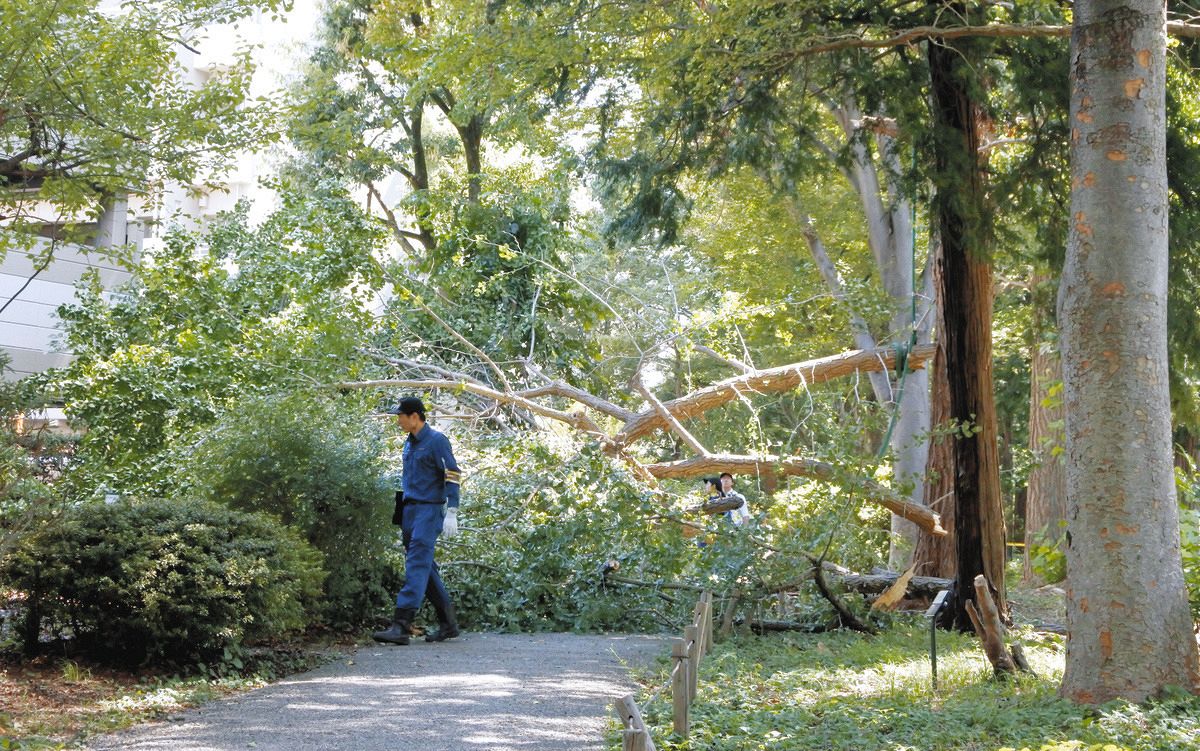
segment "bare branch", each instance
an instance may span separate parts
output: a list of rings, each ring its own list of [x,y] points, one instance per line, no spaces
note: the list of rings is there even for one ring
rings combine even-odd
[[[673,432],[677,434],[696,454],[702,457],[710,457],[710,452],[676,419],[672,415],[663,404],[644,384],[639,372],[630,383],[651,405],[667,424]]]
[[[496,374],[499,384],[507,391],[513,390],[502,370],[489,356],[450,325],[426,304],[415,295],[411,295],[409,298],[448,332],[454,338],[465,346],[482,361]]]
[[[366,185],[370,194],[384,213],[388,224],[395,238],[410,256],[415,258],[419,255],[416,249],[408,239],[414,235],[405,231],[400,225],[395,214],[384,200],[373,181],[367,181]],[[419,240],[419,234],[415,236]]]
[[[512,393],[502,392],[472,380],[428,379],[383,379],[377,380],[334,383],[329,386],[342,390],[361,390],[381,388],[408,388],[429,390],[440,389],[455,391],[464,391],[488,398],[498,402],[516,405],[536,414],[565,423],[579,430],[595,437],[608,438],[584,412],[566,412],[547,407]]]
[[[380,353],[359,348],[359,352],[401,368],[409,368],[428,371],[445,379],[456,381],[466,381],[483,386],[487,384],[466,374],[444,368],[433,364],[402,358],[396,358],[384,355]]]
[[[699,351],[709,355],[714,358],[746,374],[750,374],[756,372],[753,367],[731,357],[727,357],[704,345],[696,345],[695,348]]]
[[[537,388],[520,391],[518,395],[531,399],[546,396],[557,396],[570,399],[623,422],[627,422],[635,417],[636,413],[621,407],[593,394],[560,381],[555,381]]]

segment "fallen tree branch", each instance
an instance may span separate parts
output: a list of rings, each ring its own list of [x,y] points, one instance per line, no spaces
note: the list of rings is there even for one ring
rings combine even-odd
[[[599,397],[560,381],[555,381],[546,385],[517,392],[517,395],[530,399],[546,396],[555,396],[569,399],[624,422],[634,418],[637,414]]]
[[[451,326],[434,311],[422,300],[415,295],[410,294],[406,298],[414,303],[446,330],[452,337],[461,343],[485,364],[497,376],[498,382],[506,391],[513,391],[502,369],[481,349]]]
[[[894,572],[889,572],[885,574],[868,574],[850,573],[841,577],[843,582],[846,587],[862,594],[877,594],[885,591],[897,581],[900,575]],[[913,576],[909,581],[906,592],[907,597],[921,596],[926,597],[932,597],[942,590],[950,586],[953,580],[934,577]]]
[[[676,462],[645,465],[647,471],[658,479],[674,479],[696,477],[716,472],[727,472],[731,474],[760,475],[774,473],[812,478],[852,488],[865,494],[866,499],[883,506],[895,514],[911,521],[928,533],[940,536],[948,533],[941,527],[939,515],[923,505],[915,504],[883,485],[863,478],[847,478],[838,473],[833,465],[815,460],[793,457],[758,456],[715,454]]]
[[[456,381],[464,381],[487,387],[486,383],[463,373],[447,369],[434,364],[401,358],[392,357],[359,347],[358,351],[366,355],[380,360],[398,368],[407,368],[415,370],[422,370],[439,376],[444,379]]]
[[[1016,665],[1012,655],[1006,651],[1004,639],[1005,630],[990,591],[990,584],[983,575],[977,575],[973,582],[976,599],[966,601],[966,610],[978,636],[981,640],[986,654],[997,676],[1002,678],[1016,671]]]
[[[747,623],[752,632],[760,634],[772,632],[826,633],[833,630],[828,624],[816,624],[793,621],[758,619],[751,619]]]
[[[896,353],[893,348],[872,350],[854,350],[836,355],[753,372],[723,380],[679,398],[663,403],[666,410],[678,420],[687,419],[739,398],[742,393],[778,393],[823,382],[857,372],[875,372],[894,368]],[[668,423],[658,411],[653,408],[638,414],[612,439],[619,444],[628,445],[656,430],[664,429]],[[920,369],[932,357],[935,350],[934,345],[920,345],[910,350],[907,360],[909,368]]]
[[[751,374],[756,372],[755,368],[747,364],[733,358],[721,354],[709,347],[704,345],[695,345],[695,349],[700,352],[704,353],[746,374]]]
[[[610,573],[605,573],[603,577],[605,582],[614,582],[654,589],[668,589],[701,592],[705,591],[705,587],[683,583],[655,581],[644,581]]]
[[[821,565],[814,565],[812,571],[814,581],[820,593],[835,609],[842,624],[851,629],[863,633],[874,634],[878,631],[872,626],[861,621],[832,593],[824,579]]]

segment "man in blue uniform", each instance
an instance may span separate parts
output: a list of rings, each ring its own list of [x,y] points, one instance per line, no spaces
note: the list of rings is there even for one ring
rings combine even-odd
[[[424,598],[430,599],[438,619],[438,629],[426,636],[426,641],[437,642],[456,637],[459,633],[453,608],[434,559],[434,549],[439,533],[448,539],[456,535],[461,475],[447,436],[425,424],[425,407],[419,398],[407,397],[386,411],[397,416],[398,425],[409,434],[403,449],[402,491],[397,492],[393,523],[400,525],[405,554],[405,583],[398,596],[392,623],[387,630],[372,633],[375,641],[407,646],[414,617]]]

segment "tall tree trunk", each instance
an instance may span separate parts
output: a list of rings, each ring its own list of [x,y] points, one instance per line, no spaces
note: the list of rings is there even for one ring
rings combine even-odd
[[[1027,484],[1025,525],[1025,551],[1023,577],[1027,583],[1046,583],[1033,571],[1031,551],[1034,545],[1040,544],[1059,547],[1065,538],[1066,500],[1065,469],[1062,450],[1064,415],[1061,394],[1062,364],[1057,345],[1052,345],[1043,334],[1052,327],[1043,302],[1046,289],[1052,285],[1051,277],[1043,272],[1035,270],[1031,282],[1032,293],[1033,341],[1030,372],[1029,446],[1034,462]]]
[[[927,255],[923,295],[917,299],[916,251],[911,218],[911,202],[901,199],[892,179],[888,187],[893,200],[889,213],[891,230],[890,239],[894,259],[884,278],[893,306],[892,330],[908,344],[929,344],[932,339],[932,319],[929,314],[930,301],[933,296],[933,252]],[[930,448],[931,410],[929,372],[923,369],[905,373],[897,379],[897,423],[892,433],[891,449],[897,486],[908,488],[906,494],[913,504],[925,504],[925,476]],[[892,515],[889,563],[896,570],[904,570],[912,562],[920,537],[920,530],[911,522],[897,515]],[[894,157],[895,148],[884,142],[879,150]],[[899,165],[894,165],[897,175]]]
[[[936,351],[929,371],[930,389],[930,420],[935,436],[930,440],[925,473],[925,505],[941,516],[943,527],[948,531],[948,535],[940,536],[924,532],[920,535],[913,559],[918,575],[953,579],[956,573],[955,534],[955,440],[944,432],[951,419],[949,384],[946,372],[945,337],[941,334],[946,328],[944,317],[945,306],[941,301],[941,244],[936,232],[931,232],[931,254],[934,258],[933,277],[938,302],[935,306],[938,336]]]
[[[943,248],[942,271],[947,374],[952,418],[961,430],[955,442],[956,564],[959,583],[953,609],[955,627],[966,632],[973,628],[964,603],[973,597],[971,582],[982,573],[995,590],[995,600],[1002,614],[1006,609],[1004,574],[1004,524],[999,482],[996,415],[992,383],[992,272],[989,256],[989,235],[982,166],[979,162],[980,112],[969,91],[975,55],[967,45],[936,39],[928,45],[935,138],[935,183],[937,190],[934,213]],[[962,17],[966,17],[965,8],[955,3]]]
[[[1168,208],[1165,145],[1165,7],[1161,0],[1077,1],[1071,45],[1071,222],[1059,302],[1067,417],[1068,569],[1068,646],[1061,695],[1082,703],[1098,703],[1117,698],[1141,701],[1174,684],[1200,691],[1200,670],[1182,571],[1171,440],[1166,327],[1168,252]]]

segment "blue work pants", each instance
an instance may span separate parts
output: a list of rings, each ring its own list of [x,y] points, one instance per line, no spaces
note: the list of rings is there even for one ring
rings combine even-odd
[[[406,503],[402,512],[402,539],[405,549],[405,583],[397,597],[396,607],[418,610],[424,598],[428,597],[439,617],[449,609],[450,599],[441,579],[434,555],[436,541],[442,530],[444,510],[443,504]]]

